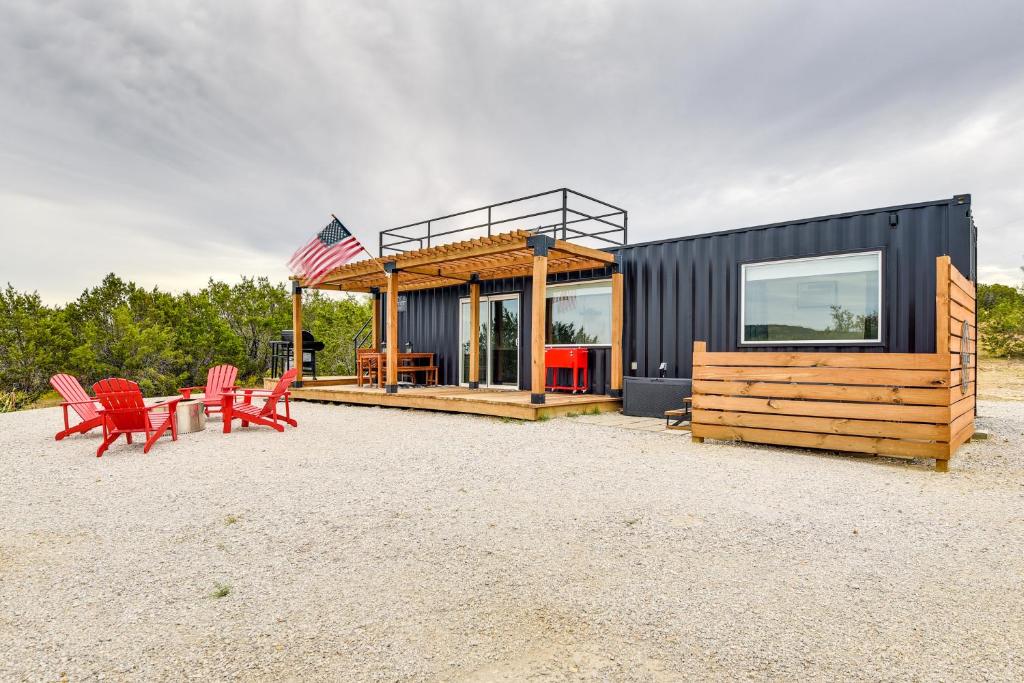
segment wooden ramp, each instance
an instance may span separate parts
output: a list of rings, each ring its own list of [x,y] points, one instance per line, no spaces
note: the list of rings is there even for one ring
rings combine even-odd
[[[546,404],[532,405],[530,392],[486,389],[471,389],[455,386],[400,388],[397,393],[391,394],[375,387],[360,387],[352,385],[332,385],[310,386],[307,381],[302,388],[292,389],[293,399],[376,406],[464,413],[529,420],[534,420],[573,414],[613,412],[621,409],[621,400],[603,395],[546,394]]]

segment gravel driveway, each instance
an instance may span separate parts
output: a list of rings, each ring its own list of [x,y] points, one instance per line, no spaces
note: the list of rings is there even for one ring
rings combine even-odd
[[[121,442],[100,459],[93,458],[98,434],[53,442],[61,415],[55,408],[0,416],[0,680],[161,679],[541,680],[816,679],[1022,679],[1024,673],[1024,403],[982,402],[980,424],[993,438],[964,447],[945,476],[926,464],[717,443],[692,444],[686,434],[648,432],[588,424],[584,417],[523,424],[479,417],[311,404],[297,404],[298,430],[240,429],[225,437],[216,418],[205,432],[160,442],[149,455]]]

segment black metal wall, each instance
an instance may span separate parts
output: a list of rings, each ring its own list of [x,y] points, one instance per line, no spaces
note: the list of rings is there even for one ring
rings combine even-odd
[[[431,351],[436,354],[440,383],[453,385],[458,383],[459,342],[459,300],[469,296],[468,285],[438,289],[408,292],[406,311],[399,313],[399,342],[401,349],[410,342],[415,350]],[[531,278],[520,277],[481,282],[481,295],[518,293],[520,301],[520,336],[519,367],[520,389],[529,389],[531,357],[529,342],[531,335],[531,313],[532,307]],[[604,346],[590,349],[588,369],[591,391],[607,394],[610,369],[610,347]],[[554,275],[548,279],[550,283],[609,277],[611,270]]]
[[[637,376],[657,376],[660,362],[667,362],[669,377],[690,377],[693,340],[705,340],[712,351],[739,350],[739,273],[740,263],[874,249],[883,250],[882,344],[827,346],[744,346],[747,351],[935,352],[935,257],[949,253],[956,268],[976,280],[976,236],[970,214],[970,195],[959,195],[949,200],[912,204],[680,238],[614,248],[624,277],[624,373]],[[456,384],[458,377],[459,297],[468,296],[468,286],[408,293],[407,311],[399,315],[399,344],[411,342],[416,349],[436,352],[441,383]],[[531,300],[529,277],[481,283],[481,294],[520,293],[520,388],[529,389]],[[610,366],[609,347],[598,347],[590,352],[591,391],[606,393]],[[608,277],[606,271],[553,276],[551,282]]]

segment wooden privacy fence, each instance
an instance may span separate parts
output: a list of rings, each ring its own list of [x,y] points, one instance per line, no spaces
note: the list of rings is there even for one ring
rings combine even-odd
[[[708,438],[869,453],[909,458],[935,458],[937,470],[945,471],[956,448],[973,434],[975,395],[975,287],[952,266],[948,256],[939,257],[936,270],[937,352],[925,354],[847,353],[707,352],[705,342],[694,343],[692,436],[696,442]]]

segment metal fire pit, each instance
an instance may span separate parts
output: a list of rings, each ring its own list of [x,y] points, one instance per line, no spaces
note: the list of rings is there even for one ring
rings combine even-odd
[[[179,434],[197,432],[205,429],[206,419],[205,409],[200,401],[192,400],[182,400],[177,405],[175,418],[177,425],[177,431]]]

